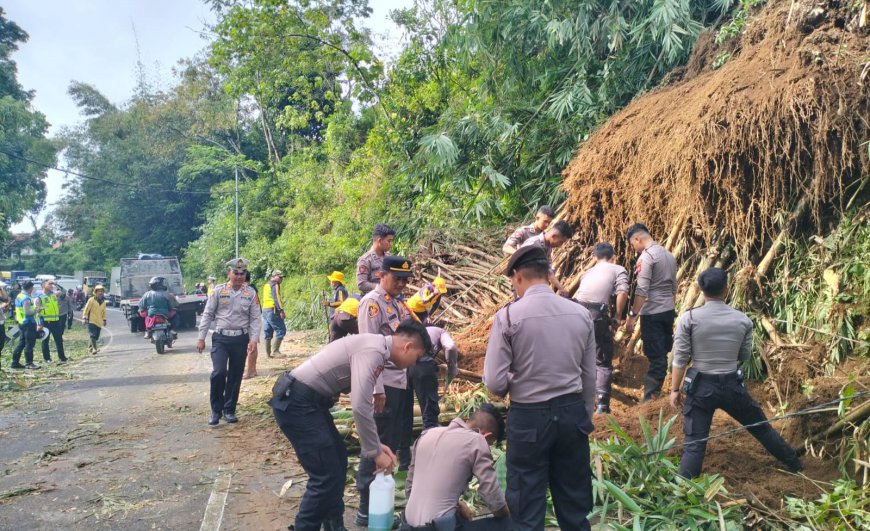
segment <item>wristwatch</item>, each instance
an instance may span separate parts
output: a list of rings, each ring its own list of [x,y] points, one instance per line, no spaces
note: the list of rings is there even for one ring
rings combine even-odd
[[[635,317],[637,314],[633,310],[629,310],[628,315],[631,317]]]
[[[670,393],[678,393],[679,395],[680,391],[679,389],[673,389],[675,390],[671,390]]]

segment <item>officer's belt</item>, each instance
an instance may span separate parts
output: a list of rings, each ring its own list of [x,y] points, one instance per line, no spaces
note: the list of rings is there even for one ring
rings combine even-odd
[[[239,330],[216,329],[214,332],[222,336],[229,337],[236,337],[245,335],[249,332],[245,329]]]
[[[336,401],[331,397],[327,397],[300,381],[287,371],[283,376],[289,380],[288,388],[284,395],[287,397],[293,395],[297,397],[309,400],[319,405],[323,405],[327,407],[332,407]]]
[[[696,381],[710,381],[724,383],[731,381],[741,381],[741,374],[736,370],[731,372],[718,374],[714,373],[705,373],[699,372],[696,377]]]
[[[597,303],[578,300],[577,302],[581,305],[590,310],[594,310],[606,315],[609,313],[609,305],[606,303]]]

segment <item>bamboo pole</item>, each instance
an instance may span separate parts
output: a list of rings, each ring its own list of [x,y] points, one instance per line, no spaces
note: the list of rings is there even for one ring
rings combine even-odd
[[[785,222],[781,230],[772,243],[770,248],[758,265],[756,269],[756,275],[762,279],[766,276],[776,257],[784,246],[784,242],[790,231],[792,226],[803,213],[807,207],[808,201],[808,195],[805,194],[800,200]]]
[[[856,423],[861,421],[866,417],[870,416],[870,401],[868,401],[852,410],[852,411],[826,430],[820,435],[816,435],[812,440],[818,440],[830,436],[843,430],[850,424]]]

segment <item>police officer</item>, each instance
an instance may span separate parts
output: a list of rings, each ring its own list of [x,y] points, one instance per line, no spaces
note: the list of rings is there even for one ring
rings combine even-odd
[[[66,363],[67,359],[65,355],[63,336],[65,325],[61,320],[60,306],[55,291],[55,285],[53,280],[44,280],[42,286],[42,290],[38,297],[40,301],[40,305],[39,320],[49,333],[42,341],[41,345],[43,358],[47,365],[52,363],[49,347],[49,340],[53,337],[59,360],[59,363]]]
[[[596,384],[594,326],[589,311],[582,306],[555,294],[548,286],[549,262],[544,251],[536,246],[526,246],[512,255],[505,270],[519,298],[497,312],[494,318],[484,363],[484,382],[490,392],[501,397],[510,394],[507,436],[507,503],[517,529],[543,530],[548,485],[551,491],[559,526],[565,531],[591,528],[587,518],[593,503],[588,435],[593,431],[592,418]]]
[[[628,297],[629,282],[627,272],[624,267],[611,263],[614,255],[613,247],[607,241],[596,244],[593,253],[598,262],[581,276],[579,285],[574,297],[578,302],[589,310],[594,322],[597,351],[596,363],[597,369],[596,389],[597,393],[597,413],[609,413],[613,365],[612,364],[614,350],[612,333],[611,298],[616,292],[616,316],[622,316]]]
[[[338,432],[329,411],[339,393],[349,393],[355,422],[361,445],[361,458],[372,461],[371,475],[383,470],[391,473],[396,464],[396,456],[379,438],[374,417],[373,397],[379,397],[383,392],[378,383],[378,377],[387,364],[400,369],[410,366],[429,348],[428,336],[422,326],[411,319],[397,324],[394,335],[387,337],[377,334],[361,334],[332,342],[293,371],[283,373],[276,382],[270,404],[279,427],[291,443],[309,479],[292,529],[299,531],[319,531],[322,524],[324,531],[344,531],[343,515],[344,509],[343,497],[347,466],[347,454],[343,437]]]
[[[667,357],[673,345],[673,328],[675,317],[675,304],[674,300],[677,289],[676,274],[677,269],[675,257],[663,247],[653,240],[646,225],[638,223],[628,227],[627,238],[634,249],[639,254],[635,268],[637,281],[635,294],[625,326],[629,336],[633,331],[639,314],[644,355],[649,359],[649,366],[644,381],[643,403],[658,398],[662,385],[667,374]]]
[[[459,374],[458,361],[458,349],[454,341],[448,331],[440,327],[431,326],[426,327],[433,345],[433,355],[437,355],[443,353],[448,368],[446,382],[448,385],[455,376]]]
[[[20,340],[13,352],[11,368],[16,369],[39,369],[40,367],[33,362],[33,353],[37,336],[37,318],[39,311],[39,303],[32,297],[34,282],[27,280],[21,286],[22,291],[15,296],[15,316],[19,329]],[[24,352],[26,365],[21,365],[20,360],[22,352]]]
[[[213,324],[211,356],[213,364],[210,392],[211,415],[207,423],[212,427],[218,424],[222,414],[227,423],[234,423],[238,421],[235,413],[247,354],[256,350],[261,326],[261,311],[256,291],[245,284],[245,275],[249,262],[243,258],[236,258],[227,262],[229,282],[216,286],[207,301],[200,320],[198,339],[196,347],[200,354],[205,348],[205,338]]]
[[[400,322],[412,317],[411,312],[400,298],[412,273],[410,260],[399,256],[388,255],[384,257],[380,273],[380,283],[360,301],[358,313],[359,334],[380,334],[386,336],[394,334]],[[402,448],[410,447],[410,438],[413,427],[413,392],[408,383],[407,370],[387,363],[381,375],[385,394],[383,403],[377,404],[375,418],[381,440],[395,452]],[[360,507],[355,522],[362,526],[367,525],[368,511],[368,487],[372,480],[373,460],[361,458],[357,483],[360,494]]]
[[[377,224],[373,231],[373,242],[370,250],[361,256],[357,262],[357,272],[356,276],[358,288],[361,294],[364,295],[373,290],[378,285],[380,272],[384,258],[391,249],[395,234],[395,231],[386,224]]]
[[[415,445],[414,457],[406,479],[407,504],[403,516],[402,531],[427,531],[440,529],[501,531],[510,527],[509,511],[494,468],[490,444],[501,442],[504,431],[504,420],[492,404],[484,404],[465,421],[458,418],[445,427],[437,427],[424,431]],[[474,514],[460,498],[467,489],[471,476],[477,477],[479,486],[477,490],[494,516],[472,521]]]
[[[555,270],[552,265],[552,257],[553,249],[561,246],[569,240],[573,235],[573,230],[565,220],[559,220],[551,227],[539,235],[531,237],[524,242],[521,247],[535,246],[541,248],[545,253],[550,267],[548,280],[551,285],[557,290],[559,294],[567,297],[568,295],[555,275]]]
[[[355,294],[347,298],[341,305],[336,308],[332,318],[330,321],[329,342],[335,341],[349,335],[359,333],[358,322],[358,309],[361,295]]]
[[[700,475],[712,419],[716,410],[721,409],[745,426],[765,421],[766,417],[761,409],[744,388],[742,371],[737,366],[750,358],[752,347],[753,323],[744,313],[730,307],[725,301],[728,292],[727,273],[721,268],[711,268],[701,273],[697,281],[706,299],[705,305],[684,312],[680,317],[675,338],[670,403],[677,410],[683,401],[681,386],[685,376],[687,392],[683,408],[685,445],[680,464],[679,475],[691,479]],[[796,452],[768,423],[747,429],[751,434],[792,472],[799,472],[803,466]]]
[[[538,209],[532,224],[517,228],[505,242],[502,249],[505,255],[511,255],[527,240],[532,237],[542,233],[548,228],[552,220],[556,216],[554,211],[550,206],[544,205]]]
[[[272,353],[279,354],[282,341],[286,334],[285,315],[280,287],[283,279],[283,272],[277,269],[272,271],[270,281],[264,284],[261,290],[260,300],[262,305],[263,328],[267,357],[272,357]],[[274,345],[272,342],[273,334],[275,338]]]

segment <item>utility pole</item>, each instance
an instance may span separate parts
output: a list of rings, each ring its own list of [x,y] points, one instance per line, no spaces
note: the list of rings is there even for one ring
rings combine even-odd
[[[239,184],[238,169],[236,166],[235,171],[235,256],[239,258]]]

